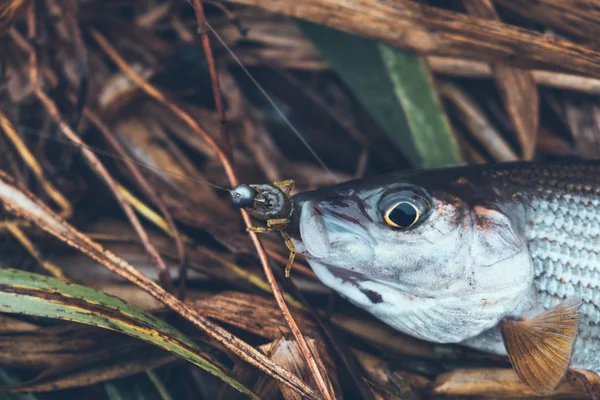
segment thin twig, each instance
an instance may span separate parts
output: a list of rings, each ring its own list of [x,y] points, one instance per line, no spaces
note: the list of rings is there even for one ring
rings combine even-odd
[[[222,164],[231,186],[235,188],[239,183],[237,176],[229,159],[215,141],[189,114],[172,102],[167,99],[165,95],[150,84],[125,62],[105,38],[96,29],[91,29],[91,35],[103,50],[119,67],[127,76],[150,96],[162,103],[185,122],[213,148]],[[296,340],[297,340],[309,367],[313,373],[318,387],[325,399],[332,399],[325,380],[322,375],[304,337],[294,320],[287,306],[270,266],[266,252],[256,232],[248,232],[257,252],[260,261],[277,303]],[[248,213],[242,209],[241,213],[245,224],[248,229],[253,227],[252,221]]]
[[[13,221],[14,222],[7,222],[4,226],[11,234],[29,253],[38,262],[41,267],[53,276],[64,281],[69,281],[60,267],[45,259],[32,242],[23,231],[17,222]]]
[[[138,167],[128,156],[125,150],[109,129],[93,111],[88,107],[84,107],[83,112],[86,119],[92,123],[100,132],[108,143],[114,148],[126,165],[128,169],[145,194],[156,204],[162,214],[175,241],[177,249],[180,265],[185,265],[187,261],[185,246],[180,233],[176,226],[171,214],[168,210],[161,198],[160,198],[144,176],[140,171]]]
[[[166,264],[150,240],[140,221],[130,205],[128,204],[119,191],[116,184],[108,171],[94,153],[88,149],[78,135],[64,122],[56,105],[52,100],[42,89],[39,82],[36,51],[30,46],[25,46],[23,49],[29,53],[31,74],[30,74],[34,92],[36,96],[51,117],[68,139],[80,146],[82,153],[92,168],[105,182],[110,189],[132,225],[136,231],[149,254],[155,263],[162,283],[168,290],[172,290],[172,282]],[[18,45],[28,42],[14,29],[11,29],[10,34]]]
[[[203,48],[208,65],[211,78],[211,84],[216,107],[220,122],[220,133],[224,146],[223,150],[230,158],[232,161],[232,150],[230,138],[227,131],[225,114],[223,102],[220,90],[219,79],[216,69],[215,62],[210,44],[202,0],[194,0],[194,7],[196,15],[198,28],[197,32],[200,34]]]
[[[77,19],[78,5],[75,0],[64,0],[65,16],[65,21],[73,35],[73,41],[76,52],[76,57],[80,70],[80,79],[77,98],[75,104],[75,113],[71,119],[72,121],[72,127],[77,130],[85,104],[89,85],[88,76],[89,76],[88,59],[87,51]]]
[[[233,164],[233,152],[230,138],[227,129],[226,119],[224,107],[220,89],[219,78],[216,69],[215,62],[210,44],[202,2],[202,0],[194,0],[194,7],[196,15],[198,27],[198,32],[201,36],[202,45],[209,68],[212,89],[220,124],[220,135],[224,148],[224,152]],[[180,296],[183,297],[185,292],[186,272],[187,270],[183,264],[180,269],[179,280],[180,278]]]
[[[156,88],[151,85],[132,68],[125,61],[114,48],[100,32],[92,28],[90,34],[103,50],[126,75],[148,95],[164,105],[178,117],[182,119],[187,125],[204,139],[215,151],[219,159],[232,186],[236,186],[238,182],[232,165],[225,154],[218,145],[213,137],[206,132],[188,113],[168,99],[165,95]]]
[[[11,123],[2,111],[0,111],[0,127],[2,127],[7,136],[25,163],[33,173],[44,190],[48,195],[61,209],[61,215],[66,219],[70,218],[73,211],[70,203],[62,194],[44,175],[43,169],[29,149],[21,139]]]

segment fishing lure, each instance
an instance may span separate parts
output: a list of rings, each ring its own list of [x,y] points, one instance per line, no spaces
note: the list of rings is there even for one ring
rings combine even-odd
[[[285,244],[289,251],[289,257],[285,269],[285,276],[289,277],[296,253],[296,248],[290,236],[286,231],[290,223],[294,210],[294,204],[290,195],[295,186],[294,180],[286,180],[268,184],[255,184],[251,185],[241,184],[232,189],[230,193],[233,206],[240,208],[244,208],[252,217],[266,222],[267,227],[259,227],[247,228],[247,231],[251,231],[259,233],[274,232],[278,232],[283,236]]]
[[[267,227],[282,232],[298,252],[304,255],[314,272],[325,285],[397,330],[418,338],[437,343],[457,343],[487,352],[507,355],[519,378],[538,394],[547,394],[555,390],[570,367],[600,372],[600,161],[542,163],[534,162],[506,163],[401,172],[356,180],[290,196],[278,184],[240,186],[233,191],[237,206],[244,208],[252,215],[267,222]]]

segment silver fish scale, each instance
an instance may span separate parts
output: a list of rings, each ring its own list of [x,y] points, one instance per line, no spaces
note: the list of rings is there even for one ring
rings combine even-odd
[[[580,296],[584,303],[580,309],[582,316],[579,333],[573,356],[572,365],[577,368],[591,369],[600,372],[600,216],[599,208],[600,198],[598,191],[589,186],[577,183],[582,179],[581,171],[563,171],[526,171],[531,173],[529,182],[536,181],[535,190],[525,189],[521,175],[518,182],[504,178],[504,184],[519,193],[526,210],[524,232],[528,242],[534,268],[535,284],[543,307],[548,309],[556,306],[569,296]]]

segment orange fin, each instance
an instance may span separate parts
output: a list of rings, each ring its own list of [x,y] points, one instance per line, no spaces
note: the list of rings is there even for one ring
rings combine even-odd
[[[514,370],[522,382],[528,385],[536,394],[548,394],[554,391],[565,375],[569,367],[570,361],[578,331],[580,316],[578,310],[581,304],[581,299],[568,299],[555,307],[534,318],[525,320],[503,320],[500,326],[505,346]]]

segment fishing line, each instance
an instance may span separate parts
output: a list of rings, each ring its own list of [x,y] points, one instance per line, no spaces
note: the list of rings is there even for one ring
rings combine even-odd
[[[67,138],[60,138],[38,132],[31,128],[22,125],[18,125],[20,133],[35,136],[47,139],[80,149],[84,148],[98,155],[121,161],[128,161],[133,163],[138,166],[145,168],[156,174],[161,173],[181,178],[188,179],[199,184],[204,184],[213,188],[231,193],[233,191],[207,181],[197,179],[184,174],[173,172],[147,164],[130,157],[123,157],[89,145],[77,143]],[[225,48],[246,75],[266,99],[288,127],[303,144],[328,175],[338,184],[340,180],[335,176],[300,132],[291,122],[280,108],[262,86],[254,77],[234,52],[208,22],[206,22],[208,29]],[[187,0],[189,4],[193,7],[191,1]]]
[[[176,177],[188,179],[199,184],[204,184],[213,188],[231,193],[231,190],[207,181],[197,179],[187,175],[174,172],[142,162],[130,157],[123,157],[115,154],[89,145],[77,143],[67,138],[61,138],[55,137],[50,134],[45,134],[37,132],[33,129],[19,124],[17,126],[19,132],[28,135],[36,136],[42,138],[47,139],[80,149],[84,148],[98,155],[121,161],[129,161],[137,165],[150,170],[155,174],[164,173]]]
[[[319,164],[336,183],[339,183],[339,179],[335,176],[316,152],[309,144],[298,130],[285,115],[281,109],[249,71],[233,51],[224,41],[217,32],[213,28],[206,20],[206,25],[216,38],[222,44],[242,70],[263,95],[293,133],[297,136]],[[193,8],[193,4],[188,0],[188,2]]]

